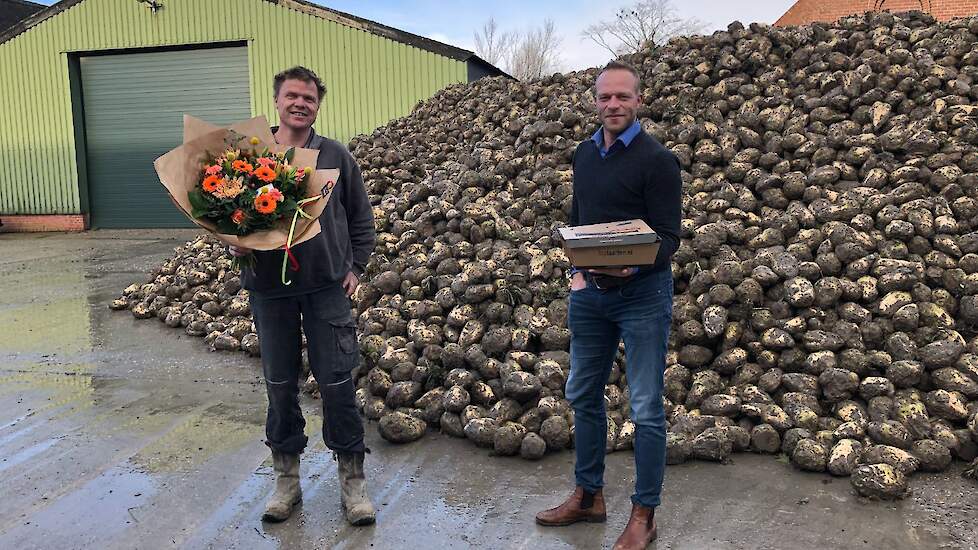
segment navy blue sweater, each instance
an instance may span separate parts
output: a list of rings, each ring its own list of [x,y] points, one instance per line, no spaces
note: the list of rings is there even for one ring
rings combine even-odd
[[[578,145],[574,156],[573,199],[570,226],[642,219],[658,234],[662,241],[654,264],[642,270],[669,269],[671,257],[678,248],[682,210],[681,200],[682,184],[678,159],[654,138],[642,130],[627,147],[619,141],[615,143],[603,159],[596,143],[589,139]]]

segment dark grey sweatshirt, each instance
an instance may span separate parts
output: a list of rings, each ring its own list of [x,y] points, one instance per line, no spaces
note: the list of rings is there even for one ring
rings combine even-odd
[[[360,170],[349,151],[340,142],[317,135],[314,130],[304,148],[320,149],[316,169],[340,168],[340,175],[327,206],[319,219],[322,229],[320,234],[292,248],[299,265],[299,271],[287,270],[287,279],[293,281],[287,287],[281,283],[281,269],[284,250],[255,251],[255,270],[242,269],[242,284],[244,288],[268,298],[293,296],[315,292],[340,283],[350,270],[361,279],[369,257],[375,247],[375,233],[373,215]]]

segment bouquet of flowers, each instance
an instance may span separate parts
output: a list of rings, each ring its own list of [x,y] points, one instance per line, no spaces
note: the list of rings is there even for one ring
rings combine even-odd
[[[267,147],[250,149],[235,148],[230,143],[228,148],[218,155],[209,157],[205,162],[198,185],[188,195],[192,208],[191,214],[194,218],[207,220],[215,225],[223,234],[246,235],[271,228],[286,215],[296,211],[299,202],[306,199],[301,183],[311,168],[295,168],[290,163],[294,157],[294,148],[284,153],[272,153]],[[228,137],[232,143],[240,138],[235,132],[229,132]],[[256,147],[260,143],[258,137],[251,137],[250,144]]]
[[[287,285],[286,268],[291,259],[293,269],[297,269],[290,248],[310,238],[322,231],[317,219],[329,201],[339,170],[314,170],[319,151],[287,147],[276,144],[264,117],[259,117],[221,129],[185,114],[184,121],[184,144],[155,160],[154,164],[161,181],[176,205],[195,223],[229,244],[259,250],[283,249],[282,283]]]

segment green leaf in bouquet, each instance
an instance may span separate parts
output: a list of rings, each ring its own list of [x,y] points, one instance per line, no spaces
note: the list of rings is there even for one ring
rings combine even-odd
[[[191,215],[195,218],[199,218],[206,215],[210,211],[212,206],[200,190],[195,189],[187,194],[192,207]]]
[[[294,157],[295,152],[295,148],[294,147],[290,147],[285,154],[284,160],[290,163],[291,163]]]
[[[196,188],[188,193],[188,198],[191,204],[196,207],[206,208],[209,207],[209,204],[204,197],[201,191]]]
[[[238,232],[239,226],[230,220],[223,217],[218,219],[216,224],[219,232],[226,234],[237,234]]]

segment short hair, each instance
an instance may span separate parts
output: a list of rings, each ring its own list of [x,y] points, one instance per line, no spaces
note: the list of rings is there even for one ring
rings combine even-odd
[[[319,100],[321,101],[325,95],[326,91],[326,87],[318,76],[311,70],[302,66],[294,66],[275,75],[273,87],[274,97],[278,96],[282,83],[286,80],[298,80],[309,83],[313,83],[317,90]]]
[[[623,61],[613,60],[605,65],[599,72],[595,80],[595,88],[596,86],[597,78],[607,71],[616,70],[623,70],[629,72],[635,77],[636,83],[636,93],[640,92],[641,88],[641,78],[637,69],[632,65]]]

